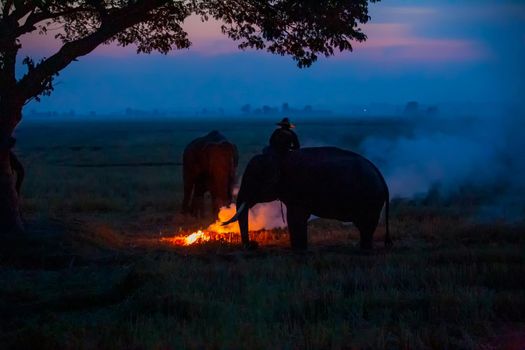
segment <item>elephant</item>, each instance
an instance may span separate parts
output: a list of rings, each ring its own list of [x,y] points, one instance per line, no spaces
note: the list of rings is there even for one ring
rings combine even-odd
[[[206,135],[198,138],[189,143],[186,147],[183,154],[183,170],[184,196],[182,208],[183,213],[190,213],[195,216],[200,217],[204,215],[204,206],[203,201],[205,192],[209,192],[211,196],[211,201],[212,213],[216,216],[221,206],[229,204],[233,201],[233,188],[235,180],[239,157],[237,147],[226,139],[220,132],[214,130]]]
[[[290,151],[283,159],[269,153],[254,156],[249,162],[243,175],[237,198],[237,213],[223,225],[238,221],[240,227],[242,244],[246,248],[255,247],[249,240],[248,227],[248,209],[259,203],[280,200],[286,205],[288,228],[292,250],[307,250],[307,223],[310,215],[354,223],[360,233],[360,245],[364,250],[373,249],[373,234],[378,224],[383,206],[385,206],[385,222],[386,226],[385,247],[393,246],[388,227],[389,205],[389,191],[384,177],[373,163],[357,153],[334,147],[314,147]]]

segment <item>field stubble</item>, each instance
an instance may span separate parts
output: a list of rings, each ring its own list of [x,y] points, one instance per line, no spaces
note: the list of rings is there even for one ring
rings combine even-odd
[[[396,244],[390,252],[382,248],[383,224],[378,228],[374,253],[363,253],[357,248],[358,234],[353,226],[326,220],[315,220],[309,224],[311,248],[304,255],[289,251],[285,231],[266,232],[266,245],[255,251],[243,252],[237,246],[216,242],[190,247],[176,247],[157,243],[160,232],[167,235],[208,226],[214,218],[196,220],[178,214],[181,198],[181,169],[177,165],[122,167],[145,160],[155,163],[174,163],[180,160],[181,147],[204,130],[171,125],[146,132],[142,126],[97,125],[72,130],[77,134],[64,133],[63,126],[50,126],[45,140],[29,126],[21,131],[19,152],[27,165],[28,179],[24,191],[23,209],[30,226],[43,234],[12,243],[0,266],[0,343],[12,348],[56,348],[323,349],[507,349],[525,344],[525,233],[521,223],[479,223],[464,214],[476,208],[424,201],[392,201],[391,230]],[[266,125],[225,130],[242,150],[240,170],[265,141]],[[351,149],[358,138],[350,131],[343,137]],[[105,167],[79,167],[94,163],[114,165]]]

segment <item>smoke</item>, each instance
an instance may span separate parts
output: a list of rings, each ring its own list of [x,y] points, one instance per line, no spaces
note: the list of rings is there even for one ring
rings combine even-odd
[[[456,206],[478,220],[505,220],[513,222],[523,220],[525,213],[525,139],[522,134],[525,129],[525,113],[520,110],[497,116],[450,118],[439,116],[415,120],[411,123],[404,120],[402,124],[390,130],[377,130],[377,128],[392,128],[392,124],[373,126],[373,122],[362,129],[358,129],[355,125],[348,129],[343,126],[329,135],[331,140],[339,140],[339,147],[356,150],[376,164],[383,174],[389,186],[391,198],[418,200],[437,193],[441,204]],[[281,213],[281,203],[275,202],[258,204],[249,211],[249,229],[253,231],[285,227]],[[220,232],[239,232],[238,224],[234,223],[225,227],[219,225],[233,216],[236,211],[235,205],[221,208],[218,221],[210,226],[209,230]],[[317,138],[316,130],[302,139],[305,146],[325,146],[331,142]],[[348,144],[347,139],[354,141],[362,139],[357,146]],[[284,217],[286,217],[286,208],[283,204]],[[465,203],[472,207],[464,208]],[[361,130],[369,135],[362,135]]]
[[[385,176],[393,198],[415,198],[428,195],[431,190],[438,189],[440,196],[447,198],[461,195],[466,187],[475,192],[480,203],[478,214],[485,217],[514,220],[520,219],[524,211],[522,196],[525,194],[525,138],[521,135],[524,123],[520,112],[495,118],[464,118],[460,120],[436,119],[418,123],[412,136],[388,138],[372,137],[367,138],[360,144],[360,151],[377,165]]]
[[[466,182],[481,184],[494,182],[499,175],[501,164],[497,163],[499,151],[488,144],[484,144],[475,139],[467,139],[454,135],[447,135],[441,133],[433,135],[419,135],[412,138],[401,138],[396,140],[368,139],[362,145],[364,153],[372,160],[384,165],[385,176],[389,185],[392,197],[411,197],[415,195],[427,193],[431,187],[438,185],[447,193],[455,192]]]
[[[279,201],[275,201],[273,202],[256,204],[249,212],[249,230],[251,231],[268,230],[278,228],[286,227],[287,223],[283,221],[283,217],[286,218],[286,208],[283,203],[282,208],[283,212],[281,214],[281,205]],[[236,211],[236,204],[231,204],[230,206],[221,208],[218,216],[218,220],[207,228],[211,231],[223,233],[231,232],[240,234],[238,222],[235,222],[225,226],[221,226],[222,222],[225,222],[235,215]]]

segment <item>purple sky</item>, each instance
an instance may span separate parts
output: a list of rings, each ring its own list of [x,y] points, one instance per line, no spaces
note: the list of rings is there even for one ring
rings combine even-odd
[[[273,56],[264,52],[239,51],[234,43],[220,33],[217,22],[202,23],[196,18],[191,18],[186,24],[193,46],[188,50],[172,52],[168,55],[137,55],[133,47],[105,46],[74,63],[58,77],[55,92],[40,103],[30,103],[26,109],[89,112],[122,112],[125,108],[197,111],[203,108],[237,111],[244,103],[276,105],[287,102],[294,106],[313,105],[319,108],[330,108],[343,113],[350,105],[375,103],[402,104],[411,99],[431,104],[450,103],[466,103],[513,104],[521,101],[525,90],[525,3],[521,1],[415,1],[385,0],[371,6],[371,22],[363,28],[369,38],[367,42],[355,46],[355,51],[327,59],[322,59],[309,69],[298,69],[290,58]],[[22,39],[23,54],[38,57],[50,55],[59,45],[50,34],[46,36],[31,35]]]

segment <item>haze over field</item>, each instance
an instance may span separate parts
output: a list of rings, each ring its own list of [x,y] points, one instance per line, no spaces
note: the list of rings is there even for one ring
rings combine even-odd
[[[320,134],[306,133],[303,146],[313,146],[332,145],[355,150],[371,159],[382,171],[389,185],[391,198],[444,201],[451,203],[462,201],[468,202],[464,194],[473,191],[478,194],[470,200],[479,208],[471,212],[465,207],[465,215],[476,221],[504,220],[510,222],[520,222],[525,216],[525,208],[523,198],[525,194],[525,139],[522,135],[525,125],[524,114],[501,115],[497,118],[461,118],[453,119],[440,117],[413,121],[415,125],[405,126],[405,132],[394,134],[374,131],[370,134],[364,134],[358,145],[351,145],[345,141],[353,129],[366,133],[366,129],[359,126],[339,126]],[[270,227],[283,227],[279,203],[270,206],[260,205],[259,211],[265,213]],[[392,126],[379,125],[374,127],[386,129]],[[326,133],[331,138],[328,142]]]
[[[472,2],[414,1],[391,0],[370,4],[371,22],[362,27],[369,39],[364,43],[355,43],[353,53],[338,54],[330,59],[322,58],[309,69],[298,69],[290,58],[251,50],[239,51],[234,43],[220,32],[220,23],[213,21],[202,23],[198,17],[191,17],[185,24],[194,45],[188,50],[174,51],[165,56],[159,54],[137,55],[134,47],[103,46],[71,65],[57,78],[55,90],[50,98],[44,97],[41,103],[31,102],[25,108],[26,120],[32,120],[41,111],[53,111],[67,114],[59,117],[75,119],[71,112],[90,118],[137,118],[161,116],[171,118],[193,116],[227,118],[241,114],[248,119],[267,118],[270,122],[284,114],[292,115],[299,125],[310,117],[358,117],[372,120],[380,114],[416,123],[394,137],[364,133],[358,145],[345,143],[343,130],[338,137],[331,137],[336,128],[327,135],[304,133],[303,146],[333,145],[355,149],[381,165],[390,186],[392,197],[417,198],[434,191],[447,198],[458,195],[467,184],[494,194],[493,199],[482,216],[515,219],[523,214],[519,199],[524,192],[525,165],[523,139],[517,130],[523,130],[525,74],[525,3],[516,0]],[[46,37],[34,34],[22,38],[23,52],[38,56],[48,56],[60,47],[51,31]],[[411,113],[403,111],[406,101],[419,101],[421,110]],[[313,106],[313,113],[304,113],[303,106]],[[285,101],[291,109],[285,112],[282,107]],[[248,106],[250,111],[241,113],[241,106]],[[278,207],[271,216],[279,218]]]

